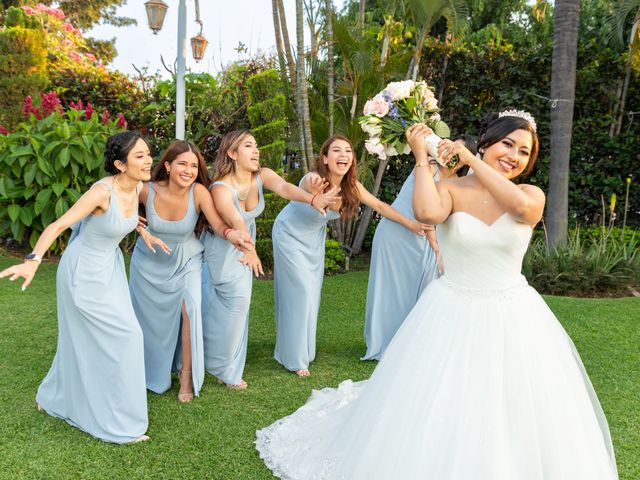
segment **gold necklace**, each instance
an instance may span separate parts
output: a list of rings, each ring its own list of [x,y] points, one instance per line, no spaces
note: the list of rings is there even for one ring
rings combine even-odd
[[[241,201],[245,201],[247,200],[250,193],[251,187],[251,182],[250,182],[246,192],[245,194],[241,194],[238,185],[236,181],[235,176],[232,177],[233,184],[236,190],[238,200]]]

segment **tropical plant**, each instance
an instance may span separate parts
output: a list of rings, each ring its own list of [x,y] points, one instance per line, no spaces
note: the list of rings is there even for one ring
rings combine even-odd
[[[65,111],[51,94],[44,98],[42,105],[34,106],[30,98],[26,103],[26,109],[29,113],[29,121],[19,124],[15,132],[4,136],[0,136],[0,237],[10,236],[18,242],[27,241],[33,247],[39,235],[46,226],[66,211],[89,186],[104,175],[103,164],[104,146],[108,137],[125,127],[124,118],[110,118],[99,114],[90,108],[70,108]],[[60,253],[66,243],[68,236],[63,234],[52,246],[53,252]]]
[[[626,241],[616,239],[610,236],[582,238],[578,230],[568,238],[567,243],[555,245],[549,248],[544,237],[534,238],[523,263],[523,272],[530,284],[540,292],[554,295],[587,296],[614,294],[628,294],[627,287],[640,284],[640,242],[634,237]]]

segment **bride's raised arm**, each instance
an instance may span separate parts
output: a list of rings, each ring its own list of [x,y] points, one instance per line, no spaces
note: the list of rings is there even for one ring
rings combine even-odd
[[[416,161],[414,190],[412,200],[413,214],[418,221],[433,225],[441,223],[448,217],[452,209],[452,199],[445,183],[440,182],[436,185],[429,167],[429,161],[427,153],[427,148],[424,138],[433,132],[429,127],[423,124],[414,124],[407,129],[406,134],[408,142]]]

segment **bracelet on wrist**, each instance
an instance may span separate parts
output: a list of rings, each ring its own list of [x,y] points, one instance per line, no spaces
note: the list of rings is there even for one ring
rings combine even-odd
[[[223,230],[223,236],[226,240],[228,235],[232,230],[233,232],[233,228],[228,227]]]
[[[313,206],[313,203],[315,199],[317,196],[317,194],[314,194],[311,199],[310,201],[310,205]]]
[[[416,162],[415,167],[419,168],[420,167],[425,167],[430,165],[430,162],[426,161],[428,162],[423,162],[417,163]]]

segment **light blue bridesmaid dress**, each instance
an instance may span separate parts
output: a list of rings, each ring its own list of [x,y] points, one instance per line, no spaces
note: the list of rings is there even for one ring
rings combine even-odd
[[[379,223],[374,234],[367,292],[364,333],[367,350],[362,360],[379,360],[398,329],[415,304],[426,285],[437,276],[436,255],[425,237],[420,236],[393,221],[383,218]],[[412,204],[415,175],[411,172],[391,206],[407,217],[414,219]],[[435,180],[439,176],[436,169]]]
[[[328,221],[338,219],[340,214],[328,209],[325,217],[307,203],[291,201],[278,215],[273,225],[272,234],[274,261],[274,288],[276,331],[276,342],[274,358],[286,368],[292,371],[307,369],[316,354],[316,328],[324,270],[326,227]]]
[[[111,191],[109,207],[101,216],[90,214],[76,228],[58,266],[56,282],[57,294],[58,335],[57,350],[50,370],[38,389],[36,401],[49,414],[60,418],[101,440],[117,443],[131,442],[146,432],[148,424],[144,366],[143,337],[131,303],[122,253],[118,243],[137,226],[138,216],[124,217],[118,209],[111,186],[105,182],[99,182]]]
[[[253,273],[249,268],[238,261],[244,254],[224,238],[207,232],[203,237],[204,251],[204,265],[202,279],[203,297],[202,301],[203,312],[204,354],[206,370],[226,384],[237,385],[241,383],[247,354],[249,312],[252,290]],[[232,192],[234,205],[242,217],[249,232],[255,241],[256,231],[255,219],[264,211],[264,201],[261,176],[257,175],[259,198],[258,204],[252,211],[246,211],[240,207],[237,190],[221,181],[216,181],[212,185],[222,185]]]
[[[193,232],[199,216],[196,209],[194,197],[195,184],[189,189],[187,213],[180,221],[163,220],[157,213],[154,205],[155,193],[154,184],[150,183],[145,207],[149,232],[164,241],[172,251],[169,255],[156,246],[156,254],[148,248],[140,236],[137,241],[131,258],[130,277],[130,289],[133,305],[144,336],[145,371],[147,388],[157,393],[163,393],[171,387],[171,371],[181,367],[181,310],[184,302],[190,323],[193,392],[198,395],[204,380],[204,364],[201,307],[201,278],[203,246]]]

